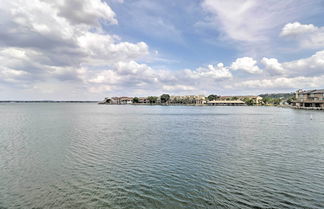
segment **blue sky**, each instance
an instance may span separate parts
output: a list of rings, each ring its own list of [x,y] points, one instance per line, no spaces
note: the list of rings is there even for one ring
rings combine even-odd
[[[284,1],[272,0],[261,1],[257,0],[202,0],[198,1],[182,0],[166,0],[162,1],[142,0],[32,0],[28,1],[16,0],[0,1],[0,60],[2,64],[0,68],[0,99],[23,99],[98,100],[107,96],[144,96],[168,93],[174,95],[207,94],[230,95],[257,94],[269,92],[290,92],[298,89],[324,88],[324,2],[320,0],[288,0]]]

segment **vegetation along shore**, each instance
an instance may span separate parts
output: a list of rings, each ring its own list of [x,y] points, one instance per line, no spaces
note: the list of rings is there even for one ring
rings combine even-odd
[[[126,104],[141,105],[139,104],[148,105],[198,105],[221,106],[282,106],[291,107],[299,109],[305,109],[324,110],[324,89],[319,90],[310,90],[306,91],[302,90],[299,90],[294,93],[284,93],[266,94],[262,94],[255,96],[251,95],[247,96],[221,96],[214,94],[208,96],[200,95],[195,95],[175,96],[167,94],[163,94],[160,96],[136,97],[129,97],[125,96],[119,97],[107,97],[102,101],[97,104],[111,104],[122,105]]]

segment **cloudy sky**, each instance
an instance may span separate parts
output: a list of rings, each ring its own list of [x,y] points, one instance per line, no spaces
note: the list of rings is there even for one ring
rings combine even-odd
[[[161,1],[141,0],[1,0],[0,8],[0,100],[14,99],[27,100],[43,99],[66,100],[99,100],[108,96],[137,96],[159,95],[163,93],[176,94],[201,94],[236,95],[294,91],[300,88],[310,89],[315,88],[324,88],[324,0],[264,0],[165,0]]]

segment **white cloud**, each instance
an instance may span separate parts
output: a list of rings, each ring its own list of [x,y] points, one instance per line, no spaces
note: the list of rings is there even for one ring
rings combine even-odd
[[[231,64],[231,69],[234,70],[240,70],[253,74],[260,73],[262,72],[258,66],[256,65],[257,63],[257,61],[250,57],[244,57],[236,59],[236,61]]]
[[[314,32],[319,29],[312,24],[307,24],[309,25],[304,24],[304,25],[298,22],[293,22],[295,23],[289,23],[287,24],[283,27],[280,35],[283,36],[287,36],[303,34],[304,33]]]
[[[74,1],[60,0],[56,1],[42,0],[32,0],[28,1],[14,0],[0,3],[0,23],[2,27],[0,31],[0,96],[12,91],[7,89],[14,88],[18,89],[29,95],[55,95],[59,98],[64,97],[78,98],[78,94],[96,98],[104,96],[125,94],[132,95],[136,93],[146,94],[166,91],[170,93],[189,93],[216,91],[236,83],[233,87],[240,90],[261,86],[266,89],[285,88],[295,88],[298,84],[307,87],[321,85],[319,78],[323,78],[324,60],[324,51],[320,51],[310,57],[288,62],[280,63],[277,59],[264,57],[261,61],[265,68],[261,70],[256,60],[250,57],[242,57],[235,60],[230,66],[226,66],[222,63],[215,65],[208,65],[192,69],[172,70],[160,69],[141,63],[151,56],[148,45],[143,42],[134,43],[123,41],[120,37],[109,33],[102,27],[104,23],[117,24],[116,16],[107,3],[99,0],[89,1]],[[234,1],[225,2],[205,0],[205,7],[211,6],[208,11],[216,11],[223,30],[232,39],[252,42],[265,39],[266,30],[274,28],[272,22],[274,14],[253,13],[260,7],[259,1],[247,0],[235,8],[239,11],[231,16],[231,6],[236,5]],[[285,37],[290,37],[294,33],[299,35],[314,34],[306,37],[315,37],[321,35],[321,28],[316,27],[311,31],[308,26],[303,33],[299,30],[285,32]],[[248,72],[241,79],[236,71]],[[260,16],[259,22],[254,22],[254,17]],[[73,2],[78,9],[71,10]],[[170,30],[170,36],[174,36],[174,31]],[[262,12],[267,11],[261,4]],[[271,23],[270,27],[261,24]],[[253,76],[254,80],[246,80]]]
[[[209,33],[213,36],[205,36],[208,43],[212,43],[219,46],[225,44],[237,49],[239,56],[246,56],[258,58],[265,56],[279,56],[285,54],[286,44],[279,40],[278,34],[284,25],[297,19],[304,19],[315,14],[320,13],[323,6],[320,0],[311,1],[307,0],[284,0],[286,1],[270,0],[263,1],[257,0],[202,0],[201,5],[206,14],[204,19],[197,25],[203,25],[209,29],[217,31],[217,33]],[[310,38],[308,43],[304,44],[315,46]],[[322,36],[315,38],[320,40]]]
[[[247,88],[252,89],[273,90],[278,90],[282,89],[285,90],[290,89],[311,88],[322,88],[323,86],[324,75],[317,77],[308,77],[300,76],[291,78],[281,77],[276,78],[272,79],[266,79],[250,80],[234,84],[235,88]]]
[[[296,41],[302,48],[320,48],[324,47],[324,27],[319,27],[315,26],[312,24],[302,24],[298,22],[293,22],[295,23],[289,23],[284,26],[281,31],[280,36],[292,39]]]
[[[97,71],[93,70],[86,70],[80,71],[80,77],[86,84],[90,84],[92,89],[105,91],[108,89],[114,90],[131,89],[134,91],[140,91],[152,89],[170,91],[192,91],[201,88],[210,88],[210,85],[215,85],[215,83],[225,81],[232,78],[232,75],[228,68],[221,63],[215,66],[209,65],[206,67],[201,67],[194,70],[187,69],[178,71],[162,70],[154,69],[145,64],[140,64],[134,61],[130,61],[128,62],[119,62],[113,65],[110,70]],[[100,88],[101,85],[111,87],[109,88]]]
[[[29,72],[28,82],[35,82],[48,79],[69,80],[78,80],[80,75],[77,70],[82,66],[93,67],[101,67],[114,64],[121,61],[126,62],[143,58],[149,54],[147,45],[143,42],[136,43],[122,42],[118,36],[110,34],[103,33],[98,21],[104,20],[114,24],[116,22],[114,13],[106,3],[99,0],[74,2],[80,9],[71,8],[70,2],[63,0],[57,1],[33,0],[26,2],[27,1],[14,0],[4,4],[0,1],[0,23],[2,26],[0,33],[0,61],[4,67],[15,70]],[[70,13],[62,15],[66,9],[71,9]],[[76,18],[87,18],[88,22]]]
[[[267,57],[262,58],[261,62],[264,66],[265,68],[265,72],[269,72],[272,76],[279,75],[283,75],[291,77],[301,76],[312,77],[310,76],[323,75],[324,73],[324,51],[318,51],[313,55],[309,57],[291,61],[280,63],[277,59],[273,58],[265,58]]]
[[[301,76],[306,76],[323,75],[324,73],[324,51],[319,51],[310,57],[297,60],[289,62],[286,62],[282,64],[285,69],[287,70],[290,75]]]
[[[244,89],[250,89],[275,90],[290,91],[301,88],[323,88],[324,74],[324,51],[318,51],[313,55],[309,57],[281,63],[275,58],[264,58],[260,61],[265,67],[264,72],[259,79],[253,79],[237,80],[234,85],[229,85],[230,88],[235,89],[239,88]],[[269,77],[265,74],[269,72],[272,75]]]
[[[0,67],[0,81],[3,80],[1,81],[12,83],[18,83],[20,79],[23,79],[28,73],[23,71],[17,70],[12,69],[4,67]]]
[[[79,46],[81,51],[86,55],[87,60],[87,64],[98,65],[115,63],[117,61],[126,61],[135,60],[143,57],[148,55],[148,46],[144,42],[140,42],[135,44],[127,42],[122,42],[118,43],[116,38],[113,36],[105,34],[100,34],[96,33],[86,32],[77,38],[77,42]]]
[[[56,8],[59,16],[63,17],[73,24],[99,25],[99,20],[105,20],[112,24],[117,24],[116,16],[114,12],[107,3],[100,0],[60,0],[56,1],[48,0],[42,0],[51,4]]]
[[[209,65],[206,67],[201,67],[194,71],[189,69],[185,70],[185,76],[192,79],[197,79],[208,78],[216,80],[228,79],[232,78],[232,74],[226,66],[225,68],[223,63],[220,63],[215,66],[216,65]]]
[[[273,58],[269,58],[263,57],[261,61],[261,62],[265,67],[266,72],[268,72],[273,75],[282,74],[286,73],[285,72],[285,69],[283,67],[281,63],[279,63],[277,59]]]
[[[309,2],[304,0],[297,1],[290,0],[282,1],[270,0],[266,1],[250,0],[239,0],[241,1],[233,0],[220,1],[210,0],[205,0],[201,3],[203,8],[212,15],[214,26],[221,30],[227,37],[234,40],[252,42],[269,40],[269,33],[273,32],[272,30],[292,19],[294,19],[302,14],[301,11],[309,8]]]

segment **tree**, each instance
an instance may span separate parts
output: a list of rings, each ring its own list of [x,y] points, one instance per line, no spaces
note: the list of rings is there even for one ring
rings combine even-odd
[[[274,98],[268,97],[264,97],[262,100],[262,102],[266,105],[279,105],[281,103],[282,99],[280,98]]]
[[[255,105],[255,101],[252,99],[248,98],[244,98],[243,101],[249,106]]]
[[[139,98],[138,97],[134,97],[133,99],[133,103],[139,103]]]
[[[209,101],[212,101],[218,99],[216,98],[220,98],[216,95],[210,94],[212,95],[210,95],[207,97]]]
[[[262,100],[263,104],[268,105],[266,104],[270,104],[271,99],[268,97],[263,97]]]
[[[273,99],[273,104],[275,105],[279,105],[281,101],[281,99],[280,98],[277,98]]]
[[[161,103],[167,103],[170,99],[170,95],[168,94],[163,94],[159,97],[161,98]]]
[[[290,106],[294,100],[294,97],[291,97],[287,99],[287,102]]]
[[[150,103],[151,104],[156,103],[158,98],[159,97],[153,96],[149,96],[148,99]]]

